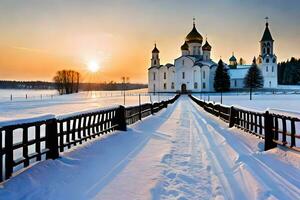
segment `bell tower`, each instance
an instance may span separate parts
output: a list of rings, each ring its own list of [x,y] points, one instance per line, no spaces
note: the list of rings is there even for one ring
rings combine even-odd
[[[152,67],[158,67],[160,66],[159,51],[156,46],[156,44],[155,42],[154,49],[152,51],[151,66]]]
[[[274,41],[271,34],[269,27],[268,17],[266,17],[266,23],[264,32],[262,38],[260,42],[260,54],[258,58],[258,65],[260,68],[262,72],[264,79],[264,88],[276,88],[278,84],[277,71],[277,58],[275,54],[274,53]]]

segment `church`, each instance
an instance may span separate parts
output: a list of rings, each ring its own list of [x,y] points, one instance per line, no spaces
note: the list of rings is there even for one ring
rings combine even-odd
[[[204,42],[202,36],[196,28],[194,20],[192,30],[188,33],[182,46],[181,47],[181,56],[174,60],[174,64],[168,63],[164,65],[161,65],[159,56],[160,52],[155,43],[155,45],[152,51],[151,65],[148,71],[148,92],[214,92],[214,78],[217,65],[217,60],[216,62],[211,59],[211,52],[212,48],[207,39]],[[273,51],[273,45],[274,41],[269,28],[269,23],[267,22],[260,44],[260,52],[257,61],[258,67],[261,69],[264,80],[264,88],[277,88],[277,58]],[[233,89],[244,88],[244,79],[251,65],[238,65],[236,59],[233,54],[229,60],[229,64],[224,63],[230,76],[230,88]]]

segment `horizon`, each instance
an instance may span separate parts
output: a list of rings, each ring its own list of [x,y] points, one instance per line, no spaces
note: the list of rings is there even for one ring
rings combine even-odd
[[[245,59],[247,64],[251,63],[252,59],[259,54],[259,43],[265,27],[265,17],[269,16],[270,29],[275,42],[275,53],[278,58],[278,62],[286,61],[292,57],[299,58],[300,52],[299,44],[300,40],[299,14],[300,2],[292,0],[287,3],[279,0],[275,1],[268,0],[264,1],[257,0],[249,1],[231,0],[225,1],[215,0],[208,2],[194,0],[190,3],[167,0],[163,2],[158,1],[132,0],[125,4],[120,1],[108,2],[99,0],[91,2],[76,0],[71,3],[66,1],[49,1],[37,2],[33,0],[26,1],[4,0],[0,7],[2,34],[0,38],[0,79],[25,81],[32,80],[51,81],[57,70],[66,69],[78,70],[82,74],[84,82],[97,81],[95,82],[114,81],[119,82],[122,76],[130,76],[130,82],[147,84],[147,70],[150,65],[151,52],[156,41],[160,54],[161,64],[173,63],[175,58],[180,55],[180,47],[183,43],[185,37],[192,28],[192,19],[196,17],[196,27],[203,37],[207,37],[212,47],[212,58],[216,63],[220,58],[227,63],[233,51],[237,59],[241,57]],[[89,73],[87,64],[91,62],[96,62],[101,67],[97,73]],[[268,5],[272,1],[272,6]]]

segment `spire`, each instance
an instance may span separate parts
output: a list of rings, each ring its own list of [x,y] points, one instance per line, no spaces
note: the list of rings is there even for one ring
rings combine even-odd
[[[195,16],[193,19],[193,27],[195,27]]]
[[[261,40],[262,41],[274,41],[271,35],[269,28],[269,21],[268,23],[269,18],[267,17],[265,18],[266,22],[266,25],[265,30],[263,34],[263,36]]]
[[[155,41],[154,48],[152,51],[152,53],[159,53],[159,51],[156,46],[156,42]]]

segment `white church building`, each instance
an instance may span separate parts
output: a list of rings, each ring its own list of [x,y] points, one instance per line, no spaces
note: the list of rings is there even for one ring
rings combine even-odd
[[[206,38],[206,40],[203,46],[203,38],[197,30],[194,21],[192,31],[186,36],[184,44],[181,47],[181,56],[175,59],[173,64],[169,63],[161,66],[160,62],[159,51],[156,45],[152,51],[151,66],[148,70],[148,88],[149,92],[214,92],[214,78],[217,65],[210,57],[212,48]],[[267,22],[263,36],[260,42],[260,54],[257,59],[258,65],[262,72],[264,79],[264,88],[277,88],[277,58],[273,51],[273,45],[274,41],[271,35]],[[229,65],[226,64],[231,80],[231,88],[244,88],[244,78],[247,73],[249,68],[252,65],[238,65],[234,55],[230,58]]]

